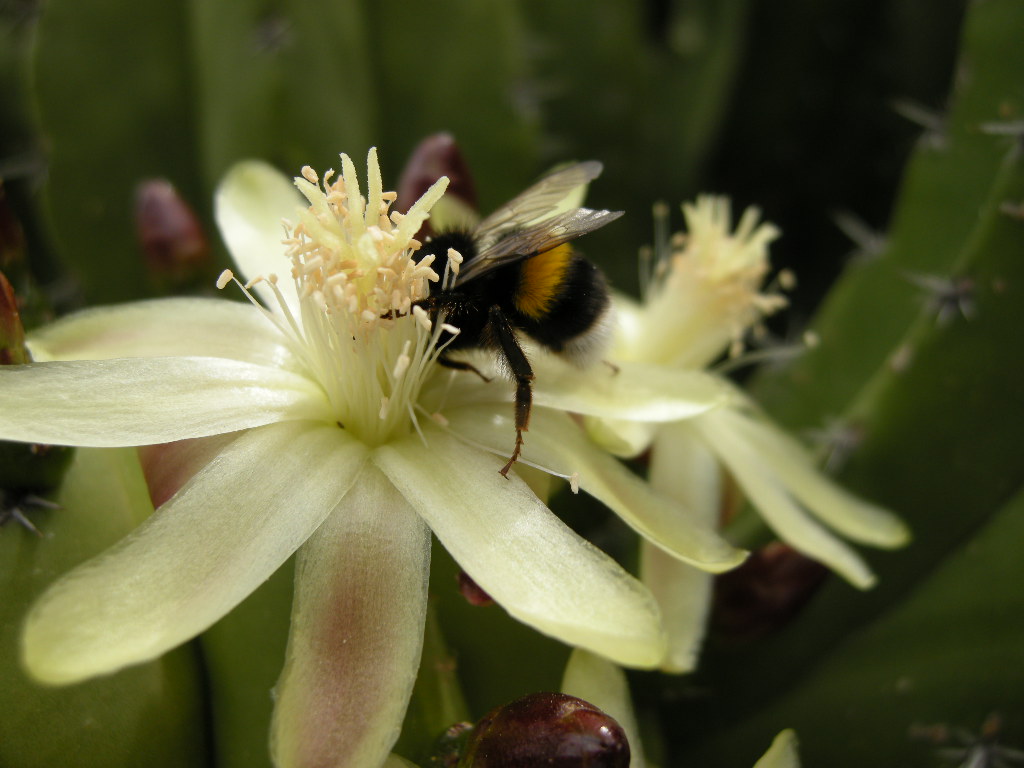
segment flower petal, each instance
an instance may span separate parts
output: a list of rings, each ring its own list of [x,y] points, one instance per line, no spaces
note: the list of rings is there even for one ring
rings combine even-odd
[[[582,699],[594,705],[616,720],[626,733],[630,748],[630,768],[643,768],[646,764],[643,747],[626,676],[622,670],[603,658],[576,648],[571,654],[564,673],[561,688],[563,693]]]
[[[827,524],[852,540],[881,547],[893,548],[906,544],[910,538],[909,529],[901,520],[887,510],[862,500],[835,484],[818,470],[802,447],[794,440],[775,426],[730,409],[723,411],[722,417],[762,455],[764,463],[776,472],[780,480],[792,494]]]
[[[626,459],[636,457],[649,447],[659,425],[652,422],[629,421],[620,419],[606,419],[588,416],[584,420],[584,428],[592,440],[613,455]]]
[[[537,405],[588,415],[608,418],[652,422],[667,422],[690,418],[708,411],[724,403],[729,396],[729,390],[715,377],[700,371],[678,370],[638,363],[622,363],[616,371],[607,366],[597,366],[581,369],[556,359],[551,355],[538,355],[531,359],[535,370],[534,399]]]
[[[668,637],[668,651],[660,666],[661,671],[678,674],[692,671],[696,668],[701,647],[705,635],[712,594],[713,576],[673,557],[648,541],[642,540],[640,555],[640,574],[642,582],[650,589],[660,607]]]
[[[608,556],[573,532],[545,507],[519,477],[503,478],[498,472],[502,462],[497,457],[475,450],[429,424],[422,425],[430,446],[426,449],[416,436],[378,448],[374,455],[378,465],[418,511],[463,569],[513,616],[547,634],[631,666],[652,667],[659,663],[666,648],[657,607],[647,590]]]
[[[534,411],[522,458],[557,474],[578,476],[580,487],[610,508],[637,532],[675,557],[708,571],[720,572],[736,566],[745,559],[746,553],[733,547],[716,533],[713,522],[696,519],[685,506],[673,503],[651,491],[650,487],[619,462],[590,443],[581,429],[564,413],[538,409]],[[447,415],[452,431],[457,435],[488,448],[499,455],[510,450],[515,432],[513,419],[487,406],[474,406],[452,410]]]
[[[479,222],[480,218],[478,213],[468,204],[452,194],[447,194],[430,207],[430,224],[433,231],[445,233],[454,231],[469,232],[473,230]]]
[[[23,663],[40,681],[55,684],[75,682],[156,657],[203,631],[240,602],[282,564],[324,520],[355,480],[365,460],[365,447],[338,429],[305,422],[274,425],[246,433],[233,442],[172,499],[120,543],[62,577],[37,602],[27,618],[23,639]]]
[[[800,768],[800,762],[798,752],[798,742],[795,732],[790,728],[779,733],[768,750],[755,764],[754,768]]]
[[[285,666],[276,689],[277,698],[271,736],[275,765],[285,768],[311,768],[321,766],[378,766],[384,763],[399,734],[419,664],[423,639],[430,554],[430,529],[382,473],[371,465],[311,539],[299,550],[291,629]]]
[[[105,447],[144,445],[223,433],[288,420],[330,418],[326,398],[317,385],[298,374],[234,360],[199,357],[178,357],[49,362],[0,367],[0,388],[3,392],[3,408],[0,412],[0,439],[37,443]]]
[[[291,275],[291,265],[282,242],[286,236],[281,219],[297,220],[297,211],[303,207],[301,198],[292,181],[268,164],[257,161],[236,163],[223,179],[215,194],[215,217],[222,236],[239,270],[249,281],[274,274],[282,277],[278,285],[294,317],[298,317],[298,301]],[[268,283],[259,281],[253,286],[265,307],[278,307],[278,302]]]
[[[647,336],[650,332],[648,326],[648,315],[645,311],[644,306],[631,296],[612,290],[611,294],[614,310],[615,326],[610,351],[611,356],[616,362],[631,359],[636,348],[645,344]]]
[[[712,593],[712,578],[704,572],[678,561],[647,542],[643,542],[641,552],[641,579],[651,590],[660,605],[669,638],[669,650],[661,668],[667,672],[680,673],[692,671],[696,666],[700,648],[705,634]],[[685,504],[696,518],[709,527],[716,525],[721,513],[721,469],[716,458],[696,436],[687,421],[660,427],[651,455],[649,478],[652,487]]]
[[[204,356],[233,359],[268,366],[294,368],[294,360],[280,332],[266,316],[250,305],[228,300],[196,298],[168,298],[83,310],[37,330],[30,335],[29,346],[35,360],[76,360],[136,357]]]
[[[779,536],[800,551],[832,568],[858,588],[867,589],[874,585],[875,577],[861,557],[852,549],[819,524],[797,505],[765,463],[765,457],[736,432],[730,419],[718,418],[719,413],[715,412],[690,422],[727,467],[752,502]]]
[[[245,432],[234,432],[203,438],[198,438],[138,447],[137,453],[153,505],[158,507],[165,503],[192,477],[223,451],[230,442]]]

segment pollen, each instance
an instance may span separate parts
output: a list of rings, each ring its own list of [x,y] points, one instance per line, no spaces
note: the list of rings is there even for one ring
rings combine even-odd
[[[443,192],[447,180],[438,181],[405,215],[390,211],[397,194],[384,191],[375,151],[371,150],[368,162],[367,190],[364,197],[353,163],[348,156],[342,155],[341,176],[336,178],[333,171],[327,171],[322,179],[307,165],[295,182],[310,205],[288,229],[288,237],[284,241],[301,296],[313,298],[326,312],[336,316],[349,315],[365,333],[428,295],[428,282],[439,279],[426,258],[417,263],[416,252],[419,244],[413,237],[427,217],[429,208]]]
[[[447,252],[450,267],[453,273],[457,276],[464,260],[464,258],[460,252],[453,248],[449,248]]]
[[[432,324],[428,314],[421,306],[413,306],[413,314],[418,323],[426,330],[431,330]]]
[[[796,283],[793,274],[783,271],[772,284],[764,285],[771,268],[768,253],[769,244],[780,235],[775,225],[761,221],[757,208],[745,209],[734,228],[729,198],[700,195],[695,203],[682,206],[687,231],[670,235],[666,210],[662,207],[656,208],[653,262],[641,276],[650,331],[634,343],[638,348],[632,353],[637,357],[685,367],[703,367],[724,353],[730,358],[741,356],[748,333],[756,330],[763,319],[788,304],[782,292]]]

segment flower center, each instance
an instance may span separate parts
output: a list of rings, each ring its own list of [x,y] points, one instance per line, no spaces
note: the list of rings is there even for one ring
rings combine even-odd
[[[772,290],[761,294],[762,284],[769,269],[768,246],[780,233],[769,223],[758,223],[760,213],[753,207],[745,211],[735,231],[731,231],[731,215],[728,198],[700,196],[695,205],[683,205],[688,232],[669,238],[663,233],[656,244],[654,268],[645,298],[645,314],[650,327],[634,356],[648,361],[683,367],[699,368],[708,364],[728,349],[731,355],[740,354],[746,331],[765,316],[785,306],[787,299]],[[659,232],[666,233],[667,208],[656,209],[656,226]]]
[[[415,423],[415,404],[422,384],[432,370],[440,328],[435,329],[427,313],[413,303],[429,295],[429,281],[438,281],[431,254],[417,262],[413,257],[420,244],[414,237],[448,184],[446,177],[435,183],[405,215],[390,211],[396,193],[383,191],[375,149],[368,156],[367,195],[363,197],[353,163],[343,154],[341,179],[327,172],[322,180],[306,166],[295,184],[310,203],[290,229],[286,244],[298,298],[298,324],[281,297],[281,304],[300,352],[312,375],[327,392],[339,424],[371,446],[408,431]]]

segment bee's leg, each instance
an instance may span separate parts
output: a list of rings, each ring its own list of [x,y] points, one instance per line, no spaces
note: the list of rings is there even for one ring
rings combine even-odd
[[[461,371],[469,371],[479,376],[484,382],[488,383],[492,381],[491,377],[484,375],[481,371],[471,364],[464,361],[454,360],[446,357],[442,355],[437,361],[441,366],[454,370]]]
[[[492,341],[501,353],[516,382],[515,413],[516,441],[513,454],[500,472],[505,477],[520,455],[523,445],[522,432],[527,430],[532,406],[532,382],[535,376],[532,368],[515,335],[513,328],[499,306],[490,307],[488,325]]]

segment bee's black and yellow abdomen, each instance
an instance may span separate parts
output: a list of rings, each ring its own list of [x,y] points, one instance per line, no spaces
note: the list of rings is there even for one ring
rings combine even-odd
[[[564,352],[577,345],[580,338],[592,333],[599,328],[609,309],[609,295],[603,275],[594,265],[576,253],[568,244],[564,244],[522,263],[515,300],[518,327],[534,339],[555,352]]]
[[[564,284],[572,268],[574,255],[570,244],[563,244],[524,261],[520,264],[519,279],[515,287],[514,302],[517,313],[522,316],[537,321],[543,320],[551,311],[564,294]]]

